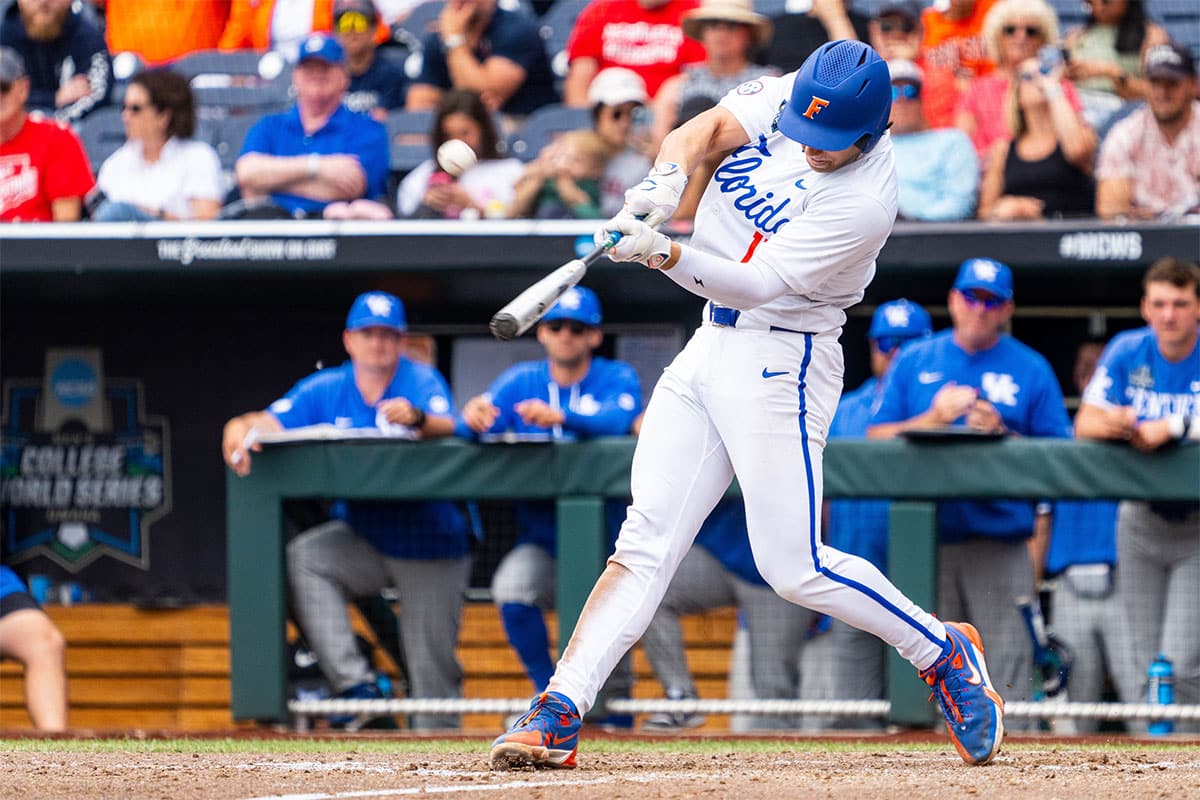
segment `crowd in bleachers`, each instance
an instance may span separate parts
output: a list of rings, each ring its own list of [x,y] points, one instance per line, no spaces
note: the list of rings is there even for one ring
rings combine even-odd
[[[917,220],[1026,220],[1067,217],[1177,219],[1200,209],[1200,110],[1195,69],[1200,10],[1173,0],[1087,0],[1085,13],[1067,0],[953,0],[926,6],[919,0],[780,2],[759,0],[562,0],[542,4],[508,0],[271,0],[190,0],[168,6],[146,0],[10,0],[0,16],[4,92],[0,129],[0,220],[279,218],[532,217],[601,218],[654,154],[666,133],[747,81],[791,71],[822,41],[839,38],[866,39],[885,57],[893,71],[893,118],[903,218]],[[456,178],[437,168],[432,151],[449,136],[444,125],[472,103],[490,116],[479,165]],[[38,162],[50,133],[46,119],[70,127],[84,151],[60,166]],[[159,73],[179,74],[187,85],[163,96]],[[686,228],[689,203],[675,217]],[[628,114],[624,132],[610,124]],[[127,202],[150,188],[144,203]]]

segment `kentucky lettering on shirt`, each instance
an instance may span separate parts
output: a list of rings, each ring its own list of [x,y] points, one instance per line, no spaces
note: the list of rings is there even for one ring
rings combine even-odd
[[[1132,406],[1139,420],[1153,420],[1175,415],[1200,416],[1200,344],[1196,345],[1188,356],[1177,362],[1169,362],[1159,351],[1154,333],[1148,326],[1122,333],[1113,338],[1102,354],[1096,370],[1083,395],[1084,402],[1101,407]]]

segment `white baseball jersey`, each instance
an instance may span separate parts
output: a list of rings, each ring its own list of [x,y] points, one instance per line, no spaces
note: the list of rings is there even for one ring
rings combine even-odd
[[[860,301],[875,272],[875,258],[889,235],[897,213],[898,193],[891,138],[886,133],[869,153],[830,174],[813,171],[806,161],[803,146],[780,133],[774,125],[784,104],[790,98],[796,73],[780,77],[765,77],[744,83],[726,95],[719,105],[735,115],[751,142],[728,156],[717,169],[699,204],[691,244],[699,250],[733,260],[767,263],[794,291],[755,309],[743,310],[738,325],[766,328],[772,325],[803,331],[821,332],[839,329],[845,322],[845,309]]]

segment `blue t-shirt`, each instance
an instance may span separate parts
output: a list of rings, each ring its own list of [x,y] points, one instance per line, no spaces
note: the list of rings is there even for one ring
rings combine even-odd
[[[768,586],[756,566],[748,537],[744,503],[741,499],[722,499],[709,515],[697,535],[695,544],[706,549],[720,562],[723,567],[748,582],[760,586]]]
[[[366,177],[365,199],[382,199],[386,197],[386,184],[390,163],[388,136],[384,126],[363,114],[354,113],[343,105],[338,108],[323,127],[309,135],[305,133],[297,108],[263,117],[248,132],[240,154],[259,153],[276,156],[295,156],[313,153],[321,155],[349,155],[358,158]],[[290,194],[274,193],[270,195],[277,206],[291,212],[319,213],[328,202]]]
[[[886,570],[890,503],[886,500],[854,498],[829,501],[830,514],[829,527],[824,536],[825,543],[841,551],[865,558],[882,571]],[[846,394],[841,398],[829,432],[829,438],[864,438],[882,387],[879,381],[872,377],[855,390]]]
[[[344,105],[353,112],[365,114],[378,106],[388,110],[404,108],[408,85],[408,78],[398,66],[386,58],[377,55],[369,67],[363,74],[351,77],[349,88],[343,100]]]
[[[1103,407],[1133,406],[1140,422],[1177,415],[1192,417],[1200,416],[1200,344],[1194,347],[1187,357],[1176,363],[1169,362],[1159,351],[1154,333],[1149,326],[1117,334],[1103,351],[1093,376],[1084,392],[1083,402]]]
[[[4,565],[0,565],[0,598],[16,593],[27,593],[26,586],[15,573],[12,569]]]
[[[641,387],[636,371],[629,364],[593,356],[586,376],[570,387],[559,386],[551,377],[548,360],[521,362],[509,368],[494,381],[486,394],[501,413],[487,433],[548,433],[553,439],[567,441],[598,436],[628,434],[633,421],[641,411]],[[515,503],[514,511],[520,532],[518,542],[539,544],[552,554],[556,553],[555,503],[548,501],[531,501]],[[525,423],[514,408],[519,402],[537,398],[564,412],[565,423],[550,429]],[[606,521],[610,542],[614,540],[624,515],[624,502],[610,500],[606,505]],[[459,416],[455,433],[465,438],[475,438],[475,434]]]
[[[1091,501],[1065,500],[1054,503],[1052,531],[1046,558],[1046,573],[1052,577],[1072,565],[1091,564],[1115,564],[1117,559],[1116,544],[1116,528],[1118,503],[1114,501]]]
[[[1007,429],[1022,436],[1068,438],[1072,434],[1060,388],[1049,364],[1039,353],[1005,334],[993,348],[971,355],[954,343],[952,328],[906,346],[897,356],[886,376],[879,406],[872,418],[871,425],[905,421],[928,410],[937,391],[947,384],[973,387],[997,409]],[[1027,538],[1034,527],[1034,504],[1023,501],[955,502],[939,503],[938,522],[941,540],[946,543],[961,542],[971,536]]]
[[[543,106],[559,101],[554,85],[554,78],[544,44],[535,22],[522,12],[497,8],[474,53],[481,62],[492,56],[501,56],[519,65],[525,72],[525,78],[519,87],[499,110],[507,114],[525,116]],[[445,53],[438,33],[429,33],[423,39],[423,63],[421,73],[414,83],[431,85],[446,90],[453,88]]]
[[[385,555],[398,558],[421,559],[457,558],[469,553],[470,543],[466,520],[453,504],[445,501],[431,502],[339,502],[334,505],[333,516],[343,520]],[[319,371],[301,380],[283,397],[271,404],[268,410],[286,429],[325,423],[346,428],[380,428],[399,438],[416,438],[416,433],[407,427],[388,422],[375,406],[366,404],[355,382],[352,362],[346,361],[340,366]],[[380,400],[404,398],[427,414],[444,416],[450,413],[449,390],[445,380],[435,368],[401,358],[394,376]]]

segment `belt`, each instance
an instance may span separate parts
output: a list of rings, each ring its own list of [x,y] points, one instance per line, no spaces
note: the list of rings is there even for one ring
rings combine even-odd
[[[735,328],[742,313],[740,310],[718,305],[710,301],[708,305],[708,318],[709,324],[715,327],[724,327]],[[768,327],[769,332],[781,332],[803,334],[808,332],[795,330],[774,325]]]

